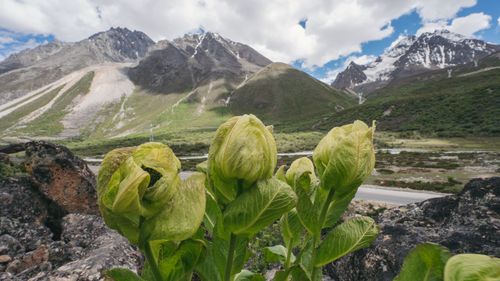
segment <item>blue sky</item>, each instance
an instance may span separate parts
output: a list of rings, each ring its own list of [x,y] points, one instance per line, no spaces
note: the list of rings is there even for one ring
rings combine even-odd
[[[380,56],[388,46],[402,34],[407,34],[414,35],[423,25],[422,21],[419,15],[415,10],[411,12],[391,21],[391,25],[395,31],[389,36],[381,40],[368,41],[362,44],[362,51],[352,53],[335,60],[330,61],[321,67],[307,68],[302,66],[302,61],[298,60],[292,63],[295,67],[300,69],[319,79],[325,80],[325,82],[332,82],[327,77],[329,72],[336,72],[344,69],[346,62],[349,58],[365,55],[370,56]],[[500,44],[500,1],[496,0],[480,0],[475,6],[463,9],[457,13],[457,18],[466,16],[475,13],[484,13],[491,16],[491,20],[490,27],[474,33],[474,36],[485,41]],[[298,25],[304,26],[301,20]],[[448,23],[452,20],[450,19]]]
[[[8,56],[9,54],[16,53],[25,49],[35,47],[41,44],[47,43],[55,39],[54,35],[47,34],[49,35],[37,34],[29,34],[11,31],[0,27],[0,60]]]
[[[13,53],[57,39],[64,41],[79,41],[97,32],[106,30],[113,26],[120,26],[145,32],[154,40],[173,39],[202,26],[206,29],[220,34],[235,41],[246,43],[274,61],[287,62],[326,82],[330,82],[335,76],[352,59],[359,63],[366,62],[381,54],[396,39],[402,34],[413,34],[441,26],[451,27],[456,32],[466,34],[491,42],[500,43],[500,0],[379,0],[375,1],[363,0],[288,0],[289,5],[284,7],[280,1],[257,0],[247,1],[203,0],[149,0],[147,7],[135,0],[125,0],[110,2],[95,0],[68,1],[64,0],[42,1],[27,1],[3,0],[0,12],[0,60]]]

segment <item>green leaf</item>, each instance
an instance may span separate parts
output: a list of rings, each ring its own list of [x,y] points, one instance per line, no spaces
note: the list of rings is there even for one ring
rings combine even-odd
[[[298,198],[297,206],[296,207],[299,218],[302,224],[310,234],[315,235],[320,231],[319,222],[318,223],[319,217],[319,212],[317,208],[311,201],[310,197],[308,193],[301,189],[297,189],[296,191]]]
[[[312,186],[317,182],[317,178],[316,178],[314,165],[310,159],[306,157],[302,157],[293,161],[285,175],[287,183],[295,189],[301,188],[309,192]]]
[[[345,195],[342,195],[338,193],[335,193],[332,201],[327,212],[325,223],[323,227],[332,227],[337,224],[338,221],[347,208],[354,197],[358,189],[357,188]]]
[[[286,166],[284,165],[283,165],[279,167],[275,174],[275,178],[284,182],[286,182],[285,171]]]
[[[290,280],[288,279],[290,274],[289,273],[291,269],[291,268],[285,271],[285,270],[276,271],[272,280],[273,281],[286,281]]]
[[[443,274],[446,262],[450,257],[451,255],[447,249],[437,244],[431,243],[422,243],[424,244],[417,245],[405,258],[401,271],[394,281],[439,281],[443,280]]]
[[[322,274],[322,270],[316,270],[315,276],[311,276],[312,273],[306,273],[303,267],[299,266],[293,266],[290,271],[292,279],[290,280],[295,281],[321,281],[323,278]]]
[[[266,262],[271,263],[276,263],[280,262],[283,263],[286,261],[287,255],[287,248],[282,245],[275,245],[277,246],[268,247],[264,248],[264,255]],[[293,263],[296,259],[292,252],[290,261]]]
[[[300,243],[302,235],[304,231],[304,228],[301,223],[296,209],[292,209],[291,211],[283,215],[280,221],[280,229],[282,236],[287,248],[290,247],[294,247]]]
[[[116,281],[145,281],[134,272],[128,269],[122,268],[112,268],[114,269],[107,270],[105,274],[105,280]]]
[[[238,196],[234,201],[229,204],[224,212],[224,226],[227,231],[239,235],[244,235],[251,236],[281,217],[282,214],[289,211],[295,206],[297,200],[294,192],[287,184],[275,178],[259,181],[257,184],[251,187],[245,192]]]
[[[496,281],[500,280],[500,259],[484,255],[474,254],[462,254],[451,257],[446,264],[444,271],[444,281]]]
[[[338,259],[350,253],[362,248],[369,246],[375,239],[378,233],[379,229],[374,220],[368,217],[356,217],[348,220],[341,224],[331,231],[320,245],[315,258],[315,266],[322,266]]]
[[[236,275],[234,280],[237,281],[265,281],[265,279],[262,275],[246,270],[242,270],[241,272]]]
[[[206,207],[204,216],[203,223],[206,229],[209,233],[213,235],[216,224],[218,221],[222,221],[222,213],[215,199],[212,194],[207,192],[206,195]]]
[[[158,266],[164,281],[178,281],[183,280],[190,281],[191,279],[192,272],[201,255],[205,245],[200,240],[185,240],[173,251],[167,246],[160,249]]]
[[[313,251],[314,247],[312,238],[306,244],[302,250],[300,257],[300,259],[298,263],[299,269],[291,269],[292,276],[300,276],[304,275],[307,278],[295,278],[292,280],[317,280],[313,277],[314,265],[314,260]],[[321,272],[321,270],[316,270],[316,272]]]
[[[223,275],[225,271],[229,246],[229,241],[216,235],[213,238],[213,242],[208,243],[206,255],[196,267],[196,271],[201,278],[206,281],[218,281],[223,280]],[[236,247],[232,269],[232,275],[233,275],[241,271],[246,261],[248,260],[249,256],[247,249],[248,241],[244,236],[236,236]]]
[[[217,268],[216,263],[216,259],[219,257],[213,254],[214,250],[211,242],[207,249],[206,254],[196,266],[195,271],[200,278],[204,281],[221,281],[222,279],[221,275]]]

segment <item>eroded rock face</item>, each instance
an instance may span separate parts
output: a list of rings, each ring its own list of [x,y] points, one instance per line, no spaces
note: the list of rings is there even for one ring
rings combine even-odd
[[[79,214],[75,212],[97,213],[95,189],[95,177],[82,160],[74,156],[65,147],[41,142],[26,143],[26,163],[31,175],[17,175],[0,180],[0,280],[56,280],[73,281],[102,280],[105,271],[116,266],[138,271],[142,268],[143,260],[142,255],[121,236],[113,230],[107,228],[100,216],[91,214]]]
[[[96,181],[94,175],[83,160],[78,157],[74,156],[70,150],[63,146],[41,141],[34,141],[25,144],[25,151],[26,155],[25,164],[26,171],[31,175],[36,186],[42,194],[55,203],[68,213],[77,213],[98,214],[96,188]]]
[[[143,258],[139,251],[130,245],[127,240],[114,231],[107,228],[101,218],[93,215],[75,214],[69,214],[63,218],[61,240],[52,240],[50,230],[38,224],[21,224],[14,220],[3,218],[0,222],[0,249],[3,255],[10,257],[9,261],[0,266],[0,280],[69,280],[79,281],[94,280],[103,280],[103,276],[106,270],[115,267],[127,268],[137,272],[142,266]]]
[[[326,267],[325,272],[336,280],[350,280],[354,281],[369,280],[392,280],[399,272],[404,258],[416,245],[425,242],[431,242],[438,243],[448,248],[454,253],[476,253],[496,256],[500,256],[500,176],[486,180],[476,179],[469,182],[461,193],[457,195],[434,199],[387,210],[378,216],[378,222],[381,228],[380,234],[372,247],[353,253]]]

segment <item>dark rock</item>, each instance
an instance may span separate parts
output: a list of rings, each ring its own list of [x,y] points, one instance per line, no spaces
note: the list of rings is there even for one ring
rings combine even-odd
[[[117,267],[128,268],[137,272],[141,267],[143,260],[142,255],[134,248],[130,245],[126,239],[114,231],[107,228],[100,217],[90,215],[74,214],[70,214],[63,219],[63,226],[62,241],[71,249],[64,249],[61,243],[54,243],[49,251],[53,253],[57,251],[65,252],[64,256],[71,260],[63,265],[53,269],[52,271],[43,271],[34,276],[31,280],[97,280],[102,280],[104,272],[111,268]],[[58,264],[56,260],[59,256],[50,256],[49,259],[52,264]]]
[[[0,280],[102,280],[104,272],[108,269],[116,267],[128,268],[137,272],[142,266],[143,258],[139,251],[129,244],[127,240],[114,231],[107,228],[101,218],[93,215],[75,214],[69,214],[63,218],[61,240],[53,241],[46,237],[40,238],[29,229],[35,225],[13,223],[13,227],[19,228],[17,239],[8,234],[0,235],[0,247],[8,248],[8,255],[13,258],[0,275]],[[29,240],[31,237],[31,243],[38,241],[34,245],[24,248],[19,240]],[[27,238],[20,235],[22,231],[28,231]]]
[[[0,216],[18,220],[25,223],[33,222],[44,223],[48,215],[48,202],[43,196],[32,187],[32,183],[28,177],[19,177],[17,178],[9,178],[0,182],[0,202],[2,207],[0,209]]]
[[[336,280],[392,280],[400,271],[404,257],[418,244],[425,242],[431,242],[438,243],[450,249],[451,253],[475,253],[496,256],[500,256],[500,213],[498,209],[500,202],[500,177],[484,179],[475,179],[469,182],[460,194],[441,198],[431,199],[426,201],[387,210],[378,216],[378,222],[382,230],[372,247],[353,253],[326,267],[325,272]]]
[[[114,231],[106,227],[101,218],[93,214],[97,213],[95,183],[95,176],[81,159],[75,156],[65,147],[44,142],[30,142],[25,144],[26,150],[26,159],[24,163],[30,176],[20,174],[0,181],[0,280],[103,280],[103,274],[108,268],[123,267],[138,271],[142,268],[143,258],[139,251],[132,247],[127,240]],[[80,214],[71,212],[88,213],[92,214]]]
[[[78,157],[74,156],[70,150],[63,146],[41,141],[34,141],[25,144],[26,154],[25,166],[26,170],[32,177],[35,184],[39,191],[65,211],[69,213],[79,213],[98,214],[97,208],[96,181],[94,175],[83,160]]]

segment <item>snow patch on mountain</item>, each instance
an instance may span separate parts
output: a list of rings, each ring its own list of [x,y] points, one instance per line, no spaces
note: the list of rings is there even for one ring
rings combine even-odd
[[[365,84],[375,82],[387,82],[399,75],[409,75],[431,69],[441,69],[449,67],[473,62],[473,61],[497,51],[499,47],[480,40],[468,38],[462,35],[451,32],[447,30],[438,30],[432,33],[424,33],[417,37],[412,35],[411,36],[403,35],[394,41],[376,60],[365,65],[360,65],[354,68],[350,65],[343,71],[338,74],[332,85],[338,88],[351,88]]]

